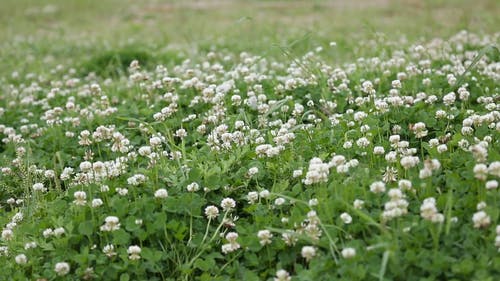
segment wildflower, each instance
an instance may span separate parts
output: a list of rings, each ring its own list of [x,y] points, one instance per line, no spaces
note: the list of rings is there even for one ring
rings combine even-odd
[[[27,263],[27,258],[25,254],[20,254],[15,257],[15,262],[18,264],[22,265]]]
[[[162,188],[157,190],[156,190],[154,194],[154,197],[157,198],[163,199],[168,197],[168,193],[166,189]]]
[[[105,218],[105,224],[100,227],[101,231],[106,231],[106,232],[110,231],[114,231],[120,229],[120,227],[119,218],[114,216],[109,216]]]
[[[252,191],[248,193],[246,197],[248,201],[249,204],[253,204],[258,200],[259,196],[258,192]]]
[[[43,183],[34,183],[32,187],[34,191],[38,191],[43,192],[47,191],[47,188],[44,187]]]
[[[273,237],[272,233],[268,230],[260,230],[257,235],[260,241],[260,244],[263,246],[269,244],[271,244],[271,238]]]
[[[199,186],[198,183],[194,182],[188,185],[187,186],[187,190],[190,192],[195,192],[199,190]]]
[[[65,233],[65,229],[63,227],[59,227],[59,228],[54,229],[53,233],[56,237],[60,236]]]
[[[118,254],[114,251],[114,246],[110,244],[107,245],[105,245],[103,249],[103,253],[107,256],[111,258],[112,257]]]
[[[475,228],[480,228],[487,227],[491,222],[491,220],[489,216],[486,212],[482,211],[475,212],[472,218],[474,225]]]
[[[487,184],[485,185],[486,189],[490,190],[498,188],[498,181],[496,180],[491,180],[485,183]]]
[[[400,163],[402,165],[404,169],[408,169],[413,167],[417,165],[419,162],[419,158],[415,156],[405,156],[401,158]]]
[[[221,207],[222,207],[224,211],[229,211],[236,207],[236,201],[231,198],[224,198],[221,202]]]
[[[80,206],[84,206],[86,203],[86,193],[83,191],[76,191],[73,195],[75,199],[73,202],[75,205]]]
[[[381,193],[385,192],[386,188],[385,187],[385,183],[381,181],[379,181],[372,183],[370,186],[370,191],[374,193]]]
[[[327,163],[323,163],[321,159],[319,158],[314,158],[310,160],[308,172],[306,173],[306,177],[303,181],[305,185],[310,185],[316,183],[327,182],[329,173],[329,166]]]
[[[342,221],[346,224],[350,224],[352,221],[352,217],[347,213],[345,212],[341,214],[340,217]]]
[[[70,269],[70,265],[66,262],[59,262],[58,264],[57,262],[54,269],[58,276],[63,276],[69,273]]]
[[[1,236],[2,240],[7,241],[11,240],[12,239],[14,234],[12,230],[10,229],[4,229],[1,234]]]
[[[265,199],[268,198],[269,198],[270,194],[270,192],[266,189],[262,191],[259,193],[259,195],[260,197]]]
[[[129,255],[129,259],[132,260],[137,260],[141,258],[140,253],[141,255],[141,249],[140,247],[136,245],[131,245],[133,246],[129,246],[127,252]]]
[[[205,207],[205,215],[208,219],[212,219],[216,218],[219,214],[219,211],[217,207],[212,205]]]
[[[491,175],[498,177],[500,177],[500,161],[497,161],[490,163],[488,167],[488,173]]]
[[[94,209],[95,208],[99,207],[103,205],[103,201],[101,199],[97,198],[95,199],[93,199],[91,203],[91,205]]]
[[[373,153],[376,155],[381,155],[385,153],[385,149],[381,146],[375,146],[373,150]]]
[[[313,198],[309,200],[308,205],[311,207],[317,206],[319,202],[318,203],[318,199],[314,198]]]
[[[300,170],[294,170],[293,173],[293,178],[296,178],[302,176],[303,173],[302,170],[298,169]]]
[[[352,258],[356,256],[356,250],[353,248],[344,248],[341,253],[343,257],[343,258],[348,259]]]
[[[276,272],[276,278],[275,276],[274,281],[291,281],[291,279],[290,274],[285,270],[281,269]]]
[[[473,169],[474,174],[475,178],[480,179],[478,180],[483,180],[483,181],[487,179],[488,168],[487,167],[485,164],[476,164]]]
[[[238,238],[238,234],[235,232],[229,232],[230,233],[227,233],[225,239],[230,243],[224,244],[223,244],[221,249],[224,254],[230,253],[240,248],[240,244],[235,240]]]
[[[284,198],[280,197],[276,199],[275,200],[274,204],[277,206],[279,206],[283,205],[286,201]]]
[[[259,172],[259,169],[257,167],[253,167],[249,169],[247,173],[249,177],[251,177],[255,175]]]
[[[429,198],[424,199],[423,203],[420,208],[421,217],[425,219],[436,223],[440,223],[444,221],[444,215],[438,212],[435,199],[433,197],[429,197]]]
[[[25,244],[24,247],[25,250],[32,249],[37,247],[37,243],[35,242],[29,242]]]
[[[42,232],[42,235],[46,238],[50,237],[50,236],[54,235],[53,230],[50,228],[46,229]]]
[[[356,209],[362,209],[365,202],[364,201],[359,199],[355,199],[353,203],[353,207]]]
[[[303,246],[301,252],[302,257],[306,259],[306,261],[310,261],[312,258],[316,256],[316,249],[312,246]]]

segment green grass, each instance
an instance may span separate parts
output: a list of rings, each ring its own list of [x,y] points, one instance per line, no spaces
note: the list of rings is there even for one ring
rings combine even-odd
[[[370,0],[352,1],[213,1],[54,0],[50,1],[2,0],[0,11],[0,271],[0,280],[289,280],[463,280],[496,281],[500,275],[500,195],[498,185],[500,175],[499,58],[499,8],[495,1],[440,0],[412,1]],[[112,225],[116,216],[120,225]]]

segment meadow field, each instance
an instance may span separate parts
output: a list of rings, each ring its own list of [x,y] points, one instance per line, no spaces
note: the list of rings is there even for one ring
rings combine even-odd
[[[0,0],[0,280],[277,280],[399,280],[404,281],[459,280],[500,281],[500,29],[500,4],[493,0],[339,0],[335,1],[211,0],[164,1],[156,0]]]

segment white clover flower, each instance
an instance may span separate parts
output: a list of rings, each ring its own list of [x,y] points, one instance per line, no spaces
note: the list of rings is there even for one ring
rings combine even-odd
[[[352,221],[352,217],[347,213],[345,212],[341,214],[340,217],[342,221],[346,224],[350,224]]]
[[[57,263],[56,264],[54,270],[55,271],[57,275],[62,276],[66,275],[69,273],[70,269],[70,265],[66,262],[59,262]]]
[[[442,223],[444,220],[444,215],[438,212],[436,205],[436,201],[434,197],[425,198],[420,208],[420,213],[422,218],[429,221],[436,223]]]
[[[253,204],[257,201],[259,197],[259,193],[254,191],[252,191],[248,193],[246,197],[248,201],[249,204]]]
[[[100,187],[100,191],[103,192],[108,192],[109,190],[109,186],[105,185],[103,185]]]
[[[373,153],[376,155],[383,155],[385,153],[385,149],[381,146],[375,146],[373,150]]]
[[[224,198],[221,202],[221,207],[222,207],[224,211],[229,211],[235,208],[236,207],[236,203],[234,199],[230,198]]]
[[[366,137],[362,137],[360,138],[356,141],[356,145],[361,148],[366,148],[369,144],[370,146],[370,142]]]
[[[301,250],[301,256],[307,260],[305,261],[310,261],[312,258],[316,256],[316,249],[312,246],[303,246]]]
[[[274,203],[276,206],[280,206],[284,204],[286,201],[284,198],[280,197],[276,199],[275,199]]]
[[[235,232],[228,232],[225,237],[228,242],[230,243],[222,245],[221,249],[224,254],[226,254],[232,252],[233,252],[241,247],[239,243],[237,243],[238,234]]]
[[[157,198],[163,199],[168,197],[168,191],[166,189],[162,188],[157,190],[156,190],[154,194],[154,197]]]
[[[96,198],[92,200],[91,205],[94,209],[95,208],[99,207],[103,205],[103,203],[102,199],[98,198]]]
[[[219,211],[217,207],[212,205],[205,207],[205,216],[209,219],[214,219],[219,215]]]
[[[47,191],[47,188],[44,187],[43,183],[34,183],[32,187],[34,191],[38,191],[43,192]]]
[[[413,167],[417,165],[419,162],[419,158],[415,156],[405,156],[401,158],[400,163],[402,165],[404,169],[408,169]]]
[[[37,243],[35,242],[29,242],[25,244],[24,247],[25,250],[32,249],[37,247]]]
[[[142,251],[140,247],[136,245],[131,245],[133,246],[129,246],[127,252],[129,255],[129,259],[132,260],[137,260],[141,258],[140,253],[141,255],[141,251]]]
[[[259,169],[257,167],[253,167],[249,169],[247,173],[249,177],[251,177],[255,175],[259,172]]]
[[[347,247],[349,248],[344,248],[341,253],[343,258],[348,259],[350,259],[356,256],[356,250],[353,248]]]
[[[498,187],[498,181],[496,180],[489,180],[491,181],[487,181],[485,185],[486,189],[490,190],[495,189],[499,188]]]
[[[116,192],[120,195],[122,196],[126,196],[128,193],[128,189],[124,188],[116,188]]]
[[[1,236],[2,240],[7,241],[11,240],[13,238],[14,234],[12,230],[10,229],[4,229],[1,234]]]
[[[274,281],[291,281],[291,279],[290,274],[285,270],[281,269],[276,272],[276,278],[275,276]]]
[[[114,246],[110,244],[107,245],[105,245],[103,249],[103,253],[107,256],[111,258],[112,257],[118,254],[114,251]]]
[[[356,209],[362,209],[364,205],[365,202],[364,201],[359,199],[355,199],[353,203],[353,207]]]
[[[370,191],[374,193],[382,193],[386,191],[385,183],[381,181],[379,181],[372,183],[370,186]]]
[[[268,190],[264,190],[260,192],[259,195],[260,197],[265,199],[270,197],[270,192]]]
[[[475,228],[481,228],[489,226],[489,225],[491,222],[491,220],[489,216],[486,212],[483,211],[479,211],[475,213],[474,214],[472,218],[474,225]]]
[[[268,230],[260,230],[257,235],[260,241],[260,244],[263,246],[269,244],[271,244],[272,241],[271,240],[273,236],[271,232]]]
[[[500,161],[496,161],[491,163],[490,163],[488,167],[488,172],[489,174],[500,178]]]
[[[475,178],[480,179],[478,180],[483,180],[483,181],[487,179],[488,167],[484,164],[479,163],[481,164],[476,164],[473,169],[474,175],[475,173]]]
[[[448,149],[446,144],[442,144],[437,147],[437,152],[439,153],[443,153],[447,151]]]
[[[83,191],[75,191],[73,195],[75,199],[73,202],[75,205],[80,206],[84,206],[86,203],[86,193]]]
[[[398,187],[402,190],[411,190],[412,188],[412,182],[408,180],[403,179],[398,182]]]
[[[299,170],[294,170],[293,173],[293,178],[296,178],[302,176],[303,173],[302,170],[298,169]]]
[[[317,198],[313,198],[308,201],[308,205],[311,207],[317,206],[319,203]]]
[[[194,192],[198,191],[200,187],[199,187],[198,183],[194,182],[192,183],[191,183],[186,187],[188,192]]]
[[[46,238],[50,237],[50,236],[54,235],[53,230],[50,228],[46,229],[42,232],[42,235]]]
[[[20,254],[15,257],[15,262],[18,264],[22,265],[26,264],[28,260],[25,254]]]
[[[329,164],[327,163],[323,163],[321,159],[316,157],[310,160],[308,172],[306,173],[306,177],[303,181],[305,185],[311,185],[315,183],[327,182],[328,181],[329,169]]]
[[[62,227],[58,227],[60,228],[55,228],[53,232],[53,234],[57,237],[63,235],[61,234],[65,234],[65,229]]]
[[[105,218],[105,224],[100,227],[101,231],[104,231],[109,232],[114,231],[120,229],[120,227],[119,218],[115,216],[109,216]]]

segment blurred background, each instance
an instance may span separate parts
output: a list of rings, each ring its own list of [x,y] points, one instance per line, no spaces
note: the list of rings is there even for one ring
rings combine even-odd
[[[277,1],[271,0],[188,0],[184,1],[136,0],[0,0],[0,39],[3,45],[0,51],[1,56],[18,56],[21,60],[28,54],[33,56],[70,57],[130,46],[149,52],[169,51],[189,56],[190,51],[207,50],[211,48],[226,48],[235,52],[244,51],[279,57],[283,47],[289,48],[291,52],[299,54],[320,46],[327,46],[332,41],[337,42],[337,51],[329,57],[337,61],[361,55],[370,50],[363,50],[362,42],[374,38],[383,38],[397,40],[425,40],[436,36],[447,37],[461,30],[484,33],[498,32],[500,25],[500,1],[496,0],[324,0]]]

